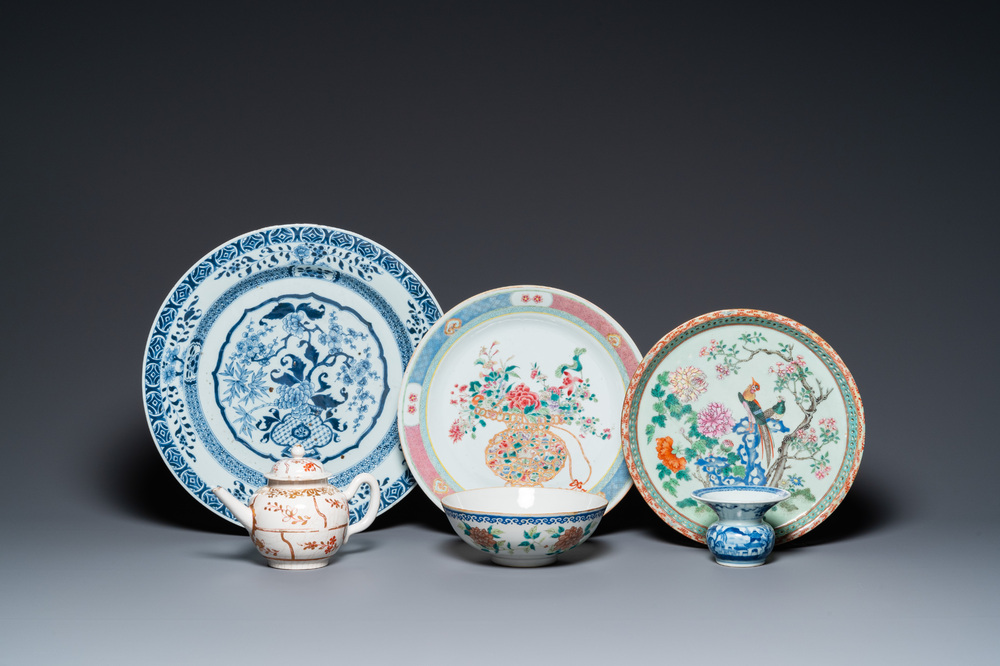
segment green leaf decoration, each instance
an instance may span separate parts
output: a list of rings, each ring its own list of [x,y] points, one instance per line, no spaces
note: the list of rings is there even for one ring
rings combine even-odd
[[[683,469],[675,473],[676,478],[680,480],[690,480],[691,478],[687,470]]]
[[[663,488],[673,496],[676,497],[677,493],[678,481],[675,479],[669,479],[663,483]]]
[[[676,505],[679,508],[693,508],[699,506],[699,503],[695,500],[691,498],[686,498],[677,502]]]
[[[684,415],[686,407],[688,414],[692,411],[689,405],[682,405],[675,395],[671,393],[665,398],[664,403],[667,407],[671,416],[678,420]]]
[[[798,497],[802,497],[810,502],[815,502],[816,498],[808,487],[793,493],[793,495]]]
[[[663,388],[660,384],[656,384],[651,391],[651,396],[658,398],[663,398],[666,393]]]

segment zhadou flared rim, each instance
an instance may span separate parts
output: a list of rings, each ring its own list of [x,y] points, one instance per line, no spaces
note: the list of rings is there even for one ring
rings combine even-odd
[[[758,487],[750,486],[715,486],[696,490],[691,493],[692,497],[708,503],[723,502],[730,504],[745,505],[751,505],[772,502],[776,503],[788,499],[791,495],[787,490],[763,486]]]

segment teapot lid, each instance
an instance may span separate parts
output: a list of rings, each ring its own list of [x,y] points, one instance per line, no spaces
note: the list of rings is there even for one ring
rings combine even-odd
[[[319,461],[311,458],[304,458],[305,448],[297,444],[291,448],[292,457],[279,460],[273,467],[270,473],[264,475],[268,480],[275,481],[326,481],[330,476]]]

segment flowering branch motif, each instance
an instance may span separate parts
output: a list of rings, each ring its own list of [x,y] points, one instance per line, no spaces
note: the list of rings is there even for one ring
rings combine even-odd
[[[710,344],[700,350],[700,356],[720,361],[716,368],[719,378],[738,374],[740,366],[748,362],[759,354],[769,355],[778,359],[768,372],[775,377],[774,392],[788,391],[803,414],[800,423],[783,438],[774,460],[766,471],[766,483],[771,486],[783,487],[783,477],[792,460],[799,460],[803,458],[789,455],[794,449],[801,452],[803,448],[795,444],[803,438],[800,432],[807,433],[820,404],[831,394],[832,388],[824,388],[819,378],[814,376],[802,355],[794,355],[792,343],[780,342],[776,348],[757,346],[768,341],[762,333],[757,331],[740,335],[735,343],[727,345],[725,341],[710,340]],[[810,458],[820,455],[818,450],[811,453]],[[786,501],[786,505],[794,500],[794,496]]]
[[[708,386],[708,379],[703,371],[693,366],[660,373],[651,391],[654,414],[645,430],[647,443],[656,445],[659,478],[665,490],[676,498],[681,481],[694,480],[705,486],[723,484],[767,485],[786,488],[794,494],[781,505],[791,511],[798,496],[810,501],[816,501],[801,475],[787,474],[793,462],[808,462],[811,474],[820,481],[832,472],[828,452],[823,449],[839,440],[839,432],[833,418],[821,419],[819,433],[811,426],[819,407],[831,393],[811,371],[803,355],[795,355],[792,343],[783,343],[770,347],[764,334],[756,331],[740,335],[734,343],[713,339],[698,352],[700,357],[715,363],[716,380],[723,380],[739,374],[744,365],[759,355],[774,357],[776,363],[769,368],[775,394],[788,393],[802,414],[799,425],[789,429],[779,417],[785,412],[781,403],[768,410],[761,410],[752,395],[760,387],[752,380],[748,395],[759,412],[757,420],[747,406],[748,416],[737,419],[723,403],[713,402],[698,410],[695,405]],[[771,463],[766,470],[761,465],[757,447],[759,429],[767,429],[768,433],[785,433]],[[685,497],[677,503],[677,507],[703,510],[703,506]],[[660,433],[674,421],[682,427],[665,437]],[[738,444],[725,437],[735,434]]]
[[[190,305],[179,318],[172,322],[173,329],[167,339],[167,344],[162,356],[160,366],[161,379],[163,383],[164,411],[164,417],[176,439],[178,448],[193,462],[197,462],[194,443],[197,439],[197,434],[184,406],[184,398],[180,389],[174,382],[185,374],[186,358],[194,345],[188,344],[203,314],[202,310],[197,306],[199,298],[196,294],[191,300]]]
[[[325,266],[335,270],[350,273],[366,281],[371,281],[373,275],[381,274],[382,270],[370,261],[350,251],[317,243],[306,242],[295,245],[289,243],[269,245],[262,248],[258,256],[246,254],[234,260],[215,276],[216,280],[233,276],[244,278],[251,274],[291,262],[295,262],[304,266]]]
[[[311,541],[303,544],[303,549],[308,550],[322,549],[325,554],[329,554],[333,551],[337,549],[337,541],[336,536],[332,536],[329,540],[322,542]]]
[[[346,509],[345,504],[342,500],[331,497],[325,497],[324,500],[330,507],[340,509]]]
[[[304,525],[308,523],[310,517],[298,514],[298,509],[293,506],[285,506],[280,503],[268,501],[264,506],[264,510],[276,512],[283,515],[282,522],[288,522],[292,525]]]
[[[292,445],[301,444],[310,456],[326,462],[357,446],[373,423],[386,391],[386,366],[379,343],[357,313],[315,296],[288,296],[248,310],[232,330],[223,347],[214,376],[217,400],[234,434],[258,455],[266,455],[257,449],[269,443],[279,447],[277,455],[266,456],[276,459],[288,455]],[[341,442],[341,433],[349,432],[357,438],[345,448],[326,450],[329,444]]]
[[[474,363],[480,370],[476,379],[466,384],[456,384],[451,392],[450,404],[458,408],[459,414],[449,428],[449,437],[454,442],[460,442],[467,433],[475,440],[478,429],[485,427],[487,418],[503,419],[513,417],[528,423],[577,425],[582,437],[590,435],[605,439],[612,437],[610,428],[598,429],[600,418],[585,415],[586,403],[597,403],[598,397],[592,392],[590,380],[579,374],[583,367],[581,358],[587,350],[583,348],[575,348],[572,362],[558,366],[552,379],[536,363],[531,366],[527,378],[522,378],[512,357],[501,357],[498,341],[488,347],[482,347]]]
[[[266,556],[270,555],[270,556],[274,557],[278,556],[279,552],[278,549],[269,547],[259,538],[254,538],[254,542],[256,546],[261,553]]]
[[[528,530],[524,530],[523,533],[524,538],[516,547],[510,542],[507,543],[506,547],[508,551],[513,551],[517,549],[523,549],[526,553],[535,550],[539,540],[543,537],[536,527],[532,525]]]

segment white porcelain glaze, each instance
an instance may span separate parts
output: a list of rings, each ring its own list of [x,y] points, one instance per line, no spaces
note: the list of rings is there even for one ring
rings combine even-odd
[[[278,461],[267,476],[268,485],[256,490],[247,507],[220,486],[212,490],[219,499],[249,532],[256,546],[271,567],[282,569],[312,569],[326,566],[331,556],[354,534],[366,529],[373,521],[378,511],[378,502],[370,502],[364,518],[350,526],[348,502],[363,484],[370,484],[372,497],[379,498],[379,484],[371,474],[358,474],[344,493],[329,484],[326,472],[318,461],[304,457],[304,447],[294,446],[291,457]]]
[[[157,449],[176,478],[198,501],[227,520],[237,522],[210,490],[220,486],[246,504],[253,490],[266,484],[265,473],[297,444],[323,466],[332,484],[344,489],[359,473],[369,473],[382,481],[381,497],[361,492],[350,503],[351,519],[358,521],[371,500],[384,511],[402,498],[414,485],[399,443],[395,414],[403,372],[418,342],[440,314],[440,307],[419,277],[393,252],[355,233],[322,225],[294,224],[255,230],[228,241],[200,259],[167,296],[150,329],[143,365],[143,389],[146,417]]]
[[[441,502],[452,528],[469,545],[490,555],[494,563],[514,567],[533,567],[551,564],[557,556],[579,545],[594,532],[608,505],[608,501],[600,496],[571,490],[534,487],[495,487],[461,491],[442,498]]]
[[[718,516],[718,520],[709,526],[706,533],[706,543],[720,565],[731,567],[753,567],[763,565],[775,546],[775,530],[765,519],[765,515],[775,505],[790,498],[790,493],[784,489],[759,486],[723,486],[699,489],[692,492],[692,497],[710,507]]]
[[[470,298],[452,309],[430,329],[407,366],[399,403],[400,437],[408,465],[422,490],[439,506],[442,497],[467,489],[512,486],[572,489],[607,497],[610,511],[632,485],[622,452],[618,422],[627,384],[640,359],[639,351],[622,327],[597,306],[571,293],[543,286],[516,286],[491,290]]]

